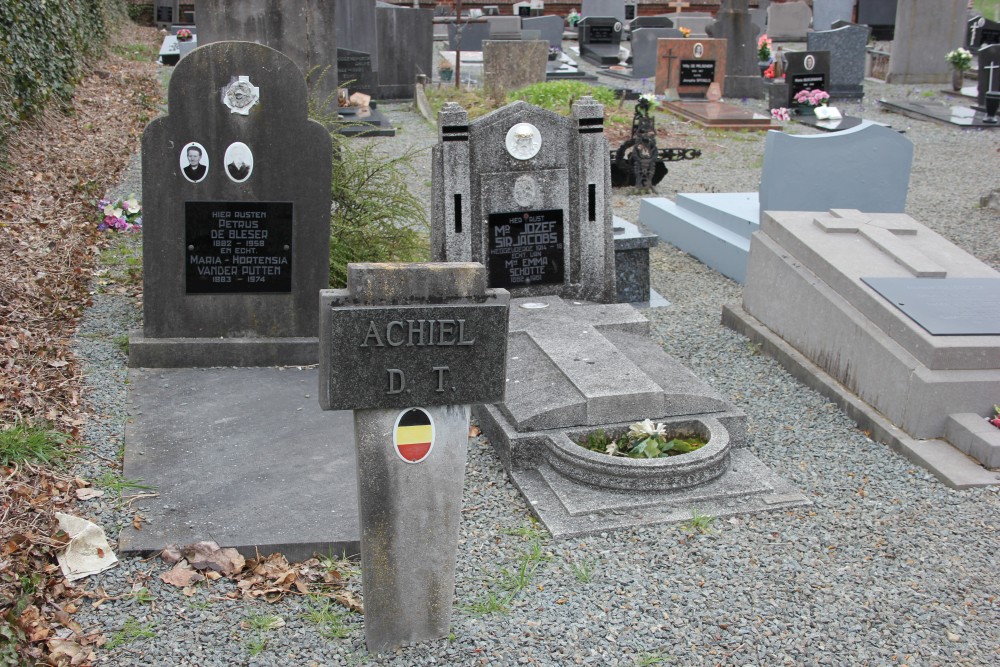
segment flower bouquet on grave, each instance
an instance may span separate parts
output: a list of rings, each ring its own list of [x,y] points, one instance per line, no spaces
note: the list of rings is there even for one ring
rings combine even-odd
[[[790,109],[783,107],[778,107],[770,110],[771,115],[772,119],[782,121],[787,121],[791,120],[790,115]]]
[[[659,423],[654,423],[648,419],[630,425],[628,432],[617,438],[612,438],[604,433],[603,428],[588,435],[585,441],[579,444],[584,448],[611,456],[619,456],[633,458],[660,458],[693,452],[708,443],[697,436],[675,437],[667,439],[666,425]]]
[[[141,230],[142,225],[141,206],[133,193],[125,200],[120,199],[114,202],[103,198],[98,204],[98,208],[102,215],[101,221],[98,226],[99,231],[110,229],[126,232],[133,232]]]
[[[677,29],[682,33],[682,34],[684,38],[685,38],[689,37],[691,33],[691,29],[682,26]]]
[[[758,38],[757,49],[758,61],[761,63],[767,63],[771,62],[772,54],[772,41],[766,33],[761,35],[759,39]]]
[[[819,88],[808,90],[802,90],[795,94],[793,101],[796,106],[796,111],[800,113],[812,113],[815,108],[819,106],[825,106],[828,102],[831,96],[826,92]]]
[[[767,67],[762,70],[762,76],[767,79],[774,79],[776,75],[775,67],[775,63],[771,62]]]
[[[995,427],[1000,429],[1000,405],[994,405],[994,415],[991,417],[987,417],[987,421]]]
[[[177,41],[184,42],[191,41],[193,36],[191,30],[183,28],[178,30],[176,34]]]
[[[947,62],[956,70],[960,72],[963,72],[971,68],[972,55],[971,52],[963,48],[958,48],[947,53],[945,57]]]

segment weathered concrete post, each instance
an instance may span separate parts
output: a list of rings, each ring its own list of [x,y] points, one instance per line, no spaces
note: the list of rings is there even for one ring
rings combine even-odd
[[[486,269],[479,263],[428,263],[424,264],[351,264],[348,269],[348,289],[320,291],[320,405],[325,409],[354,409],[366,640],[369,651],[389,650],[404,644],[448,636],[454,594],[456,557],[471,404],[499,402],[504,396],[509,295],[504,289],[486,289]]]

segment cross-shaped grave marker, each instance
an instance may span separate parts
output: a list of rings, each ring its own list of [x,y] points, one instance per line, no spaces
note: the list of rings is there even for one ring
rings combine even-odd
[[[667,54],[662,58],[667,60],[667,74],[666,89],[670,89],[674,87],[672,84],[672,61],[678,58],[678,56],[674,54],[673,49],[668,49]]]
[[[926,278],[944,278],[948,274],[945,269],[908,243],[904,242],[903,237],[917,236],[920,227],[900,214],[883,217],[873,217],[854,209],[832,209],[829,214],[815,217],[814,224],[827,233],[857,233],[917,277]]]
[[[1000,64],[994,62],[989,65],[983,67],[983,69],[989,70],[987,90],[989,92],[994,91],[993,84],[993,80],[994,70],[1000,68]]]
[[[676,13],[681,13],[681,10],[690,7],[690,3],[683,0],[673,0],[667,3],[668,7],[672,8]]]

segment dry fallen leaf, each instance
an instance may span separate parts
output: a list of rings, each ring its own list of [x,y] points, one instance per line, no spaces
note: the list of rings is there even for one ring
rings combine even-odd
[[[478,426],[472,425],[469,430],[468,437],[476,437],[480,435],[481,431]]]
[[[245,565],[245,560],[235,548],[221,548],[213,541],[203,541],[181,548],[181,553],[196,570],[210,569],[227,576],[233,576],[242,570]]]
[[[84,501],[103,496],[105,492],[99,489],[88,487],[83,488],[78,488],[75,492],[76,497],[80,500]]]
[[[159,578],[165,583],[182,588],[188,587],[197,582],[204,580],[204,576],[193,569],[186,562],[181,561],[168,571],[159,575]]]

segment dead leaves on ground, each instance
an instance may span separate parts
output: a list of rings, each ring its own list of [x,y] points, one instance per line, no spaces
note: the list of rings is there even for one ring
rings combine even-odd
[[[214,541],[203,541],[183,547],[169,546],[160,553],[162,560],[174,567],[158,576],[163,582],[184,589],[185,595],[193,595],[193,585],[205,580],[215,580],[225,577],[236,582],[236,590],[228,595],[233,598],[260,599],[273,603],[290,594],[307,595],[325,595],[352,611],[363,613],[363,605],[355,596],[344,588],[345,578],[337,568],[316,558],[309,559],[301,563],[290,564],[280,552],[246,561],[234,548],[222,548]]]

